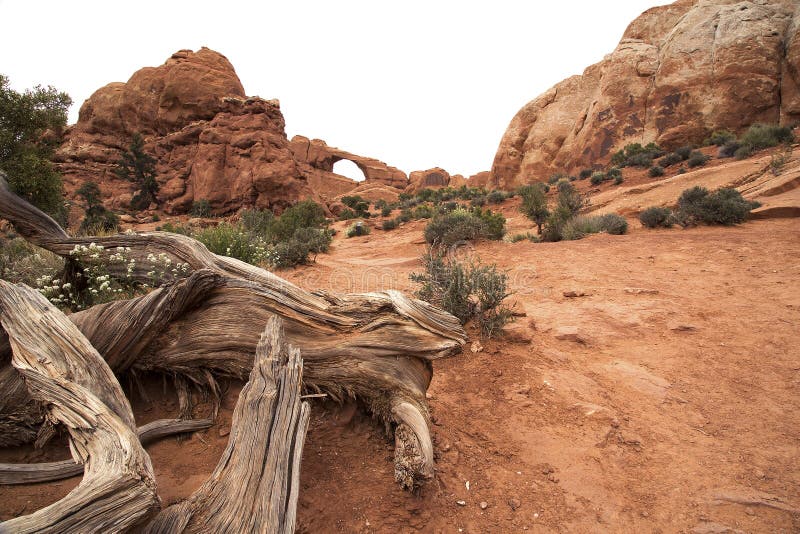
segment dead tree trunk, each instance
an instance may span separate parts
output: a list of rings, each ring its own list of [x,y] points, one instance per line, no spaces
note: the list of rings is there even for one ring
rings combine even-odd
[[[248,532],[293,533],[299,488],[299,466],[309,418],[309,404],[300,400],[302,361],[298,350],[288,346],[283,338],[280,318],[271,317],[256,349],[254,365],[248,382],[241,392],[234,411],[229,442],[215,470],[207,481],[185,501],[163,510],[147,528],[145,532],[170,534],[185,532]]]
[[[139,443],[130,406],[110,368],[74,325],[37,292],[25,286],[18,286],[0,280],[0,323],[7,334],[13,350],[12,364],[21,373],[32,397],[47,406],[47,418],[66,427],[70,436],[70,448],[74,458],[85,466],[84,477],[79,485],[61,500],[32,514],[16,518],[0,524],[1,532],[117,532],[129,529],[159,505],[150,459]]]
[[[0,463],[0,484],[7,485],[27,484],[52,481],[73,477],[84,473],[84,465],[73,460],[65,460],[53,462],[25,464]],[[212,426],[213,421],[208,419],[189,420],[175,419],[162,419],[144,425],[138,428],[137,432],[140,443],[144,446],[166,436],[206,429]]]
[[[108,255],[123,246],[136,261],[133,278],[147,283],[153,266],[147,257],[162,254],[174,263],[187,263],[192,273],[188,278],[139,298],[96,306],[69,316],[117,373],[153,371],[174,375],[184,414],[189,410],[188,383],[217,391],[215,376],[246,377],[253,364],[252,348],[258,343],[261,327],[273,314],[283,318],[287,340],[302,351],[305,365],[304,386],[311,391],[328,393],[333,399],[358,398],[396,433],[396,479],[408,488],[433,475],[433,455],[425,393],[432,377],[432,360],[459,352],[466,341],[466,334],[456,318],[422,301],[411,299],[396,291],[338,295],[304,290],[269,272],[240,261],[210,253],[202,244],[186,236],[159,232],[83,238],[69,237],[51,218],[11,193],[0,175],[0,216],[12,222],[19,233],[31,242],[69,259],[73,247],[94,242],[104,247],[105,254],[93,261],[108,262]],[[15,422],[0,410],[0,424],[12,429]],[[28,421],[20,426],[19,439],[32,433]],[[4,360],[0,339],[0,366]],[[120,276],[126,267],[118,265]]]

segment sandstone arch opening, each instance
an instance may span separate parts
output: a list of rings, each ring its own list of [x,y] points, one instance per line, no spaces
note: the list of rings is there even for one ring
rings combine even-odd
[[[366,178],[365,174],[359,166],[352,161],[345,159],[340,159],[335,162],[333,166],[333,172],[340,175],[345,176],[359,182],[363,182]]]

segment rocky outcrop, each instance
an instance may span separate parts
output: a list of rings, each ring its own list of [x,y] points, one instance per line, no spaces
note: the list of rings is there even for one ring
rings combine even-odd
[[[672,4],[648,10],[630,24],[615,51],[579,75],[564,80],[522,108],[513,119],[499,145],[492,169],[493,185],[506,189],[531,181],[544,179],[554,172],[570,171],[606,161],[613,152],[632,142],[655,142],[668,148],[691,142],[698,142],[715,129],[740,130],[755,122],[791,122],[800,119],[800,39],[798,35],[800,8],[794,0],[680,0]]]
[[[299,162],[308,164],[314,169],[332,174],[334,164],[341,160],[348,160],[356,164],[365,176],[365,183],[372,184],[378,183],[386,186],[403,189],[408,185],[408,178],[404,172],[399,169],[390,166],[376,159],[353,154],[337,148],[328,146],[324,141],[317,139],[310,139],[298,135],[291,138],[290,149],[295,159]]]
[[[469,184],[462,174],[450,175],[447,170],[438,167],[422,171],[413,171],[409,176],[409,185],[406,187],[405,192],[413,194],[427,188],[436,189],[444,187],[458,188]]]

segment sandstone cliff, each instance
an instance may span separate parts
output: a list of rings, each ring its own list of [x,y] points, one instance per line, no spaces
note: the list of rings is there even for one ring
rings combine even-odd
[[[504,188],[546,178],[554,172],[570,171],[608,160],[611,153],[632,142],[655,142],[668,148],[701,140],[712,130],[722,128],[740,130],[754,122],[792,122],[800,119],[800,5],[795,0],[680,0],[672,4],[648,10],[630,24],[616,49],[600,62],[587,68],[583,74],[564,80],[523,107],[512,120],[499,145],[492,169],[492,184]]]
[[[146,151],[156,158],[159,207],[168,213],[185,213],[195,201],[207,200],[215,213],[224,213],[247,207],[281,209],[301,199],[310,198],[323,202],[359,187],[359,183],[332,172],[333,163],[341,158],[353,161],[365,172],[367,184],[402,189],[408,184],[406,174],[375,159],[356,155],[328,146],[322,141],[296,136],[290,143],[285,133],[285,123],[278,101],[247,97],[234,68],[223,55],[204,47],[198,51],[182,50],[173,54],[162,66],[141,68],[125,83],[112,83],[96,91],[82,106],[77,124],[69,129],[55,159],[70,197],[86,181],[95,181],[100,186],[105,205],[115,209],[127,208],[135,189],[134,184],[118,178],[113,172],[122,151],[126,149],[135,133],[144,136]]]

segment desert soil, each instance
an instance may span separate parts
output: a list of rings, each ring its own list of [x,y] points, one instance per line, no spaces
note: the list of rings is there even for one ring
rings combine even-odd
[[[429,393],[437,462],[436,478],[415,494],[402,491],[393,481],[393,445],[381,425],[353,405],[314,404],[303,460],[298,532],[800,532],[800,241],[797,219],[756,220],[736,227],[646,230],[631,219],[631,232],[623,236],[598,235],[579,241],[547,244],[484,242],[458,253],[473,254],[508,271],[518,317],[505,336],[436,363]],[[414,291],[407,274],[420,269],[424,221],[415,221],[389,233],[376,229],[368,236],[346,240],[340,231],[330,254],[320,255],[314,265],[280,273],[299,285],[343,292],[394,289]],[[168,439],[149,447],[164,504],[186,497],[209,475],[224,448],[232,410],[241,384],[231,383],[216,426],[184,440]],[[80,480],[76,478],[56,483],[0,488],[0,520],[31,512],[62,497]],[[148,384],[151,402],[132,394],[139,423],[177,413],[175,396],[158,381]],[[68,455],[54,444],[43,451],[0,450],[0,461],[43,461]],[[511,201],[504,206],[510,233],[531,230]]]

